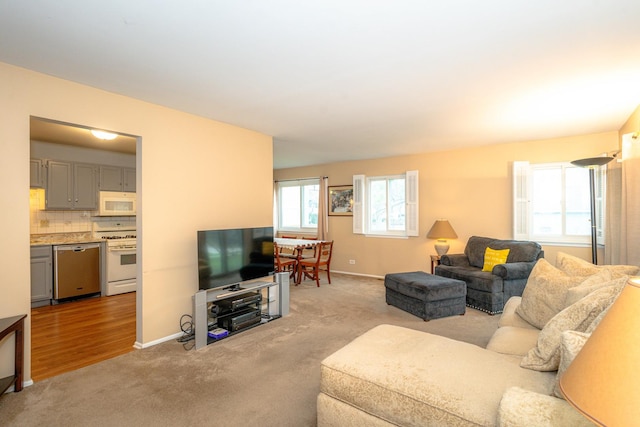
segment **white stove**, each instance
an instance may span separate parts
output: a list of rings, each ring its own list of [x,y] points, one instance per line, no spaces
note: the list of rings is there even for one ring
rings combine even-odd
[[[94,218],[93,229],[94,238],[105,239],[107,249],[106,258],[106,276],[107,280],[106,293],[107,296],[136,291],[136,285],[137,268],[136,223],[135,218],[130,218],[118,220],[110,218]]]

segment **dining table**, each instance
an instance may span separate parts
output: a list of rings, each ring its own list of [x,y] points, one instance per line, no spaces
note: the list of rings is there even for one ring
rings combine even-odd
[[[295,276],[295,284],[297,285],[301,283],[302,279],[302,271],[300,265],[300,261],[305,257],[303,253],[305,249],[312,249],[319,244],[324,242],[323,240],[311,239],[303,239],[281,238],[275,237],[274,241],[279,247],[292,250],[297,262],[296,266],[297,272]]]

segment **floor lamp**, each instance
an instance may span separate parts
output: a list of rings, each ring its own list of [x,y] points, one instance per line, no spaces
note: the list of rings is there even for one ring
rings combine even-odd
[[[592,263],[597,266],[597,245],[596,226],[595,183],[595,169],[608,163],[614,158],[612,157],[596,157],[592,158],[588,158],[572,161],[571,164],[580,167],[589,168],[590,192],[591,237],[592,255]]]

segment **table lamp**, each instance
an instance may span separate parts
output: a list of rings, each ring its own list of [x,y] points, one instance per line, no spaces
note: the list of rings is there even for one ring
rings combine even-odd
[[[453,239],[458,237],[448,220],[444,219],[437,219],[427,234],[427,238],[433,239],[437,239],[437,242],[435,244],[435,249],[439,256],[445,255],[448,251],[450,246],[445,239]]]
[[[563,375],[560,380],[560,388],[567,401],[592,422],[602,426],[625,426],[636,425],[640,419],[640,371],[638,363],[640,359],[640,317],[637,312],[640,305],[640,277],[631,278],[607,313]]]

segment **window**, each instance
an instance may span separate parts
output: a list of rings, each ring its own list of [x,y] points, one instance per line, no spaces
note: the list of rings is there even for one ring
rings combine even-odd
[[[514,162],[514,238],[549,243],[572,244],[585,244],[590,242],[591,230],[591,207],[589,170],[566,163],[529,164],[528,162]],[[598,168],[595,172],[596,204],[596,227],[599,243],[603,243],[604,205],[604,168]]]
[[[309,179],[305,180],[298,180],[277,182],[278,202],[278,230],[305,232],[316,232],[318,222],[319,188],[319,179]]]
[[[381,236],[395,236],[402,237],[418,235],[418,171],[409,171],[404,174],[387,176],[366,177],[362,175],[355,175],[353,179],[354,190],[353,227],[353,233]]]

